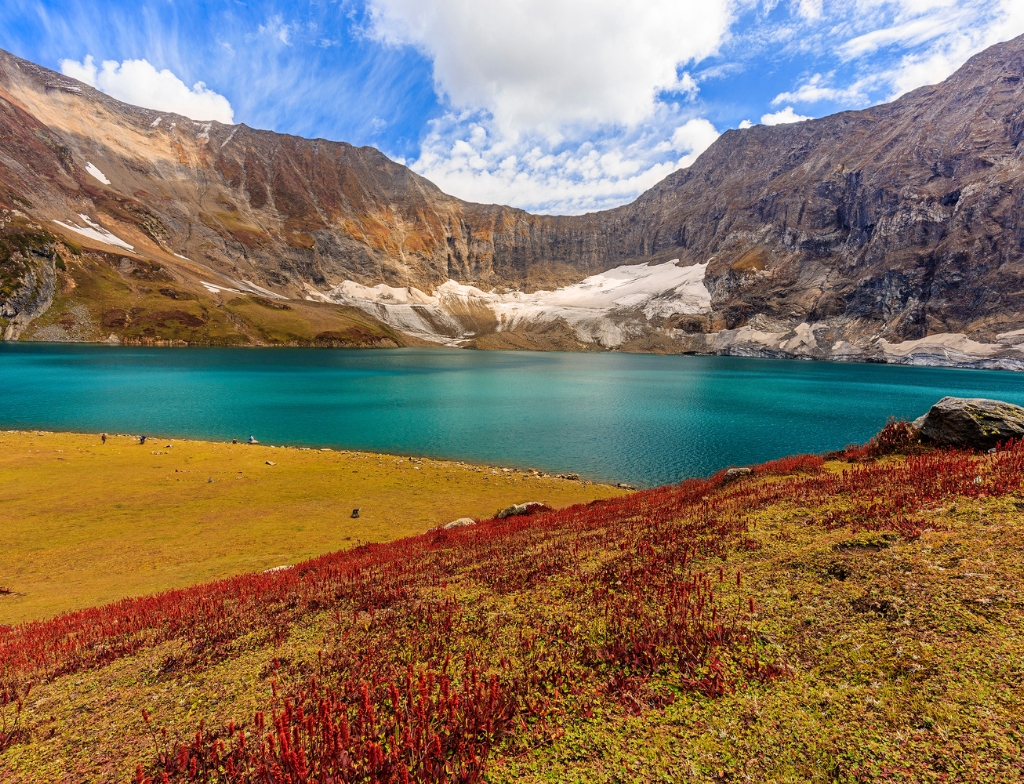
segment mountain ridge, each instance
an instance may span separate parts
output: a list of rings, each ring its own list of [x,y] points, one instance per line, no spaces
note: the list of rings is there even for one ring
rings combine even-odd
[[[1024,226],[1021,222],[1021,147],[1024,136],[1024,36],[977,54],[944,83],[915,90],[889,104],[796,124],[725,132],[691,167],[673,173],[628,205],[578,216],[533,215],[517,208],[464,202],[372,148],[192,120],[121,103],[85,85],[3,52],[0,58],[0,208],[72,241],[94,221],[203,300],[206,311],[229,309],[236,298],[273,296],[345,307],[372,330],[395,330],[412,339],[494,348],[588,348],[872,360],[1024,369]],[[674,288],[596,308],[551,306],[567,287],[610,286],[623,269],[673,262],[685,267],[706,263],[707,304],[697,309]],[[99,323],[112,308],[84,302]],[[351,297],[352,283],[374,291],[361,299]],[[416,303],[395,302],[393,291],[404,290]],[[442,290],[451,281],[461,286],[455,297]],[[85,170],[88,163],[109,185]]]

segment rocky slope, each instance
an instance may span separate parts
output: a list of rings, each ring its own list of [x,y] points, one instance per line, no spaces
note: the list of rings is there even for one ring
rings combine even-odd
[[[1024,37],[983,51],[941,86],[922,88],[889,105],[798,124],[727,132],[692,166],[669,177],[628,206],[576,217],[535,216],[509,207],[464,203],[373,149],[212,123],[131,107],[51,71],[0,52],[0,206],[9,235],[16,224],[79,248],[64,272],[54,272],[56,295],[41,327],[5,288],[4,319],[21,319],[10,336],[53,338],[69,308],[85,309],[96,328],[67,334],[72,338],[173,339],[215,342],[307,342],[338,329],[298,328],[315,313],[343,313],[351,328],[392,344],[420,338],[457,345],[516,348],[607,348],[1024,368],[1024,228],[1021,216],[1024,126]],[[245,314],[258,309],[261,316],[285,312],[295,328],[280,332]],[[176,310],[204,323],[164,318],[140,328],[137,319]],[[157,293],[162,287],[182,294],[173,304]]]

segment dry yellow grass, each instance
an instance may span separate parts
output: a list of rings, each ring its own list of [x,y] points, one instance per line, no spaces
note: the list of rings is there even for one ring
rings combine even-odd
[[[13,592],[0,595],[0,623],[10,624],[140,595],[287,564],[358,544],[412,535],[462,516],[488,516],[510,503],[539,500],[558,507],[621,493],[615,488],[451,462],[354,452],[308,450],[149,438],[144,446],[128,436],[111,436],[104,446],[97,435],[0,431],[0,514],[3,545],[0,549],[0,586]],[[351,519],[352,508],[361,508],[359,519]]]

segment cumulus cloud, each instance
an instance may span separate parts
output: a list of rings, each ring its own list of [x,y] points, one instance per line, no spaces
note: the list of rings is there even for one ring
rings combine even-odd
[[[703,118],[695,118],[676,128],[672,135],[670,144],[675,151],[684,154],[678,162],[678,167],[689,167],[720,135],[711,122]]]
[[[90,54],[81,62],[68,59],[60,61],[61,73],[90,85],[117,99],[137,106],[180,114],[195,120],[214,120],[229,124],[233,123],[233,110],[227,98],[211,90],[202,82],[197,82],[190,88],[170,70],[158,70],[146,60],[104,61],[101,67],[97,67]]]
[[[812,117],[797,114],[791,106],[787,106],[786,108],[777,112],[765,114],[761,118],[761,123],[770,126],[801,122],[813,119]]]
[[[636,5],[615,0],[526,0],[498,3],[473,0],[370,0],[373,34],[381,41],[416,46],[432,60],[436,87],[454,109],[485,110],[504,134],[541,130],[555,135],[563,125],[585,123],[635,125],[653,113],[658,93],[668,90],[693,90],[693,81],[680,77],[679,67],[714,53],[725,36],[734,13],[731,0],[648,0]]]
[[[521,134],[514,138],[494,136],[486,123],[452,113],[433,122],[418,159],[410,164],[413,169],[439,185],[443,190],[474,202],[511,204],[544,213],[575,214],[624,204],[677,169],[688,166],[719,136],[713,125],[706,119],[696,117],[672,129],[661,122],[628,135],[621,134],[555,145],[543,134]]]

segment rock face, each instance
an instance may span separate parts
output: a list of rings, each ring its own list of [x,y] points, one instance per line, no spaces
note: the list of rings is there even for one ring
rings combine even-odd
[[[979,398],[966,398],[944,397],[930,409],[928,413],[914,423],[924,438],[937,445],[986,450],[1008,440],[1024,438],[1024,408],[1004,402]]]
[[[511,348],[578,347],[956,365],[1024,370],[1024,36],[978,54],[942,85],[921,88],[887,105],[808,122],[727,132],[688,169],[677,171],[627,206],[577,217],[538,216],[508,207],[465,203],[373,149],[210,123],[128,106],[82,84],[0,51],[0,210],[25,217],[89,248],[136,256],[226,308],[238,297],[310,299],[362,311],[369,323],[451,344]],[[605,299],[581,305],[579,285],[598,275]],[[694,272],[693,276],[670,274],[669,266]],[[652,291],[634,291],[645,276]]]

